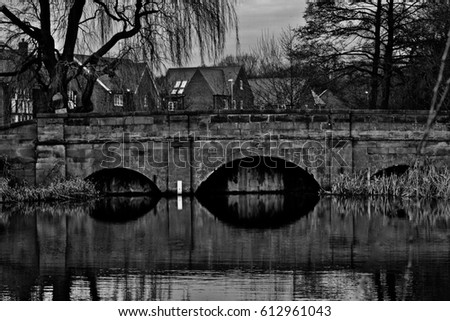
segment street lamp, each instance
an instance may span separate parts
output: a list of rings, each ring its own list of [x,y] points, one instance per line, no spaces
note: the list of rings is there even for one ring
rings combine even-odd
[[[228,82],[230,82],[230,87],[231,99],[230,104],[231,102],[231,109],[233,109],[233,79],[229,79]]]

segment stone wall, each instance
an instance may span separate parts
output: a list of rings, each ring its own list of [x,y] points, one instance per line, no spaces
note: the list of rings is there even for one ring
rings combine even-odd
[[[178,180],[182,182],[184,192],[194,192],[218,168],[229,162],[252,155],[278,157],[297,165],[312,175],[322,187],[328,187],[333,175],[370,169],[372,173],[391,166],[401,164],[411,165],[415,160],[415,152],[424,132],[427,114],[423,112],[413,111],[392,112],[388,111],[310,111],[260,113],[232,112],[211,114],[190,112],[162,114],[136,113],[106,115],[96,114],[38,115],[38,138],[36,172],[36,182],[43,182],[54,175],[86,177],[104,168],[125,167],[138,171],[153,181],[162,192],[176,192]],[[425,156],[438,165],[448,164],[450,159],[450,134],[448,130],[449,115],[442,115],[428,138]]]
[[[0,126],[4,126],[8,124],[9,124],[9,120],[7,111],[8,107],[7,94],[7,86],[1,82],[0,83]]]
[[[36,137],[37,129],[36,122],[32,121],[29,121],[20,125],[13,125],[0,127],[0,166],[0,176],[7,174],[6,171],[11,175],[24,180],[32,184],[35,184],[35,169],[36,159],[37,159],[35,150],[36,146]]]

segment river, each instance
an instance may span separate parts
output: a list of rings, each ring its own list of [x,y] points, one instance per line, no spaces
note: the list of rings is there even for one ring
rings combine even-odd
[[[450,202],[373,199],[357,199],[326,197],[321,199],[309,196],[266,194],[262,195],[251,194],[210,197],[203,200],[186,198],[115,197],[79,204],[72,203],[0,205],[0,300],[450,300]]]

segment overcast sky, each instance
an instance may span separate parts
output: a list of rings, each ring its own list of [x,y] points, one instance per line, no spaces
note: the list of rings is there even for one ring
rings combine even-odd
[[[236,9],[239,21],[239,33],[241,48],[241,52],[248,52],[255,46],[262,33],[265,32],[276,36],[289,26],[294,27],[300,25],[305,10],[306,0],[239,0]],[[230,54],[234,55],[236,52],[236,43],[235,32],[228,34],[226,46],[225,55]],[[192,60],[189,66],[196,66],[200,65],[200,57]]]
[[[247,51],[256,44],[257,40],[263,31],[267,31],[271,34],[278,35],[281,31],[289,26],[295,27],[300,24],[305,10],[306,0],[239,0],[237,8],[236,7],[239,20],[239,32],[242,52]],[[227,53],[235,53],[236,47],[235,41],[231,35],[230,40],[227,45]]]

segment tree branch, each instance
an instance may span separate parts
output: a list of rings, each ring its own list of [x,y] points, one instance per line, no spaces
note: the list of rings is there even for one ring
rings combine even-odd
[[[11,22],[13,24],[20,28],[23,31],[29,36],[32,38],[37,40],[40,36],[40,29],[34,27],[29,24],[24,22],[15,15],[4,5],[0,6],[0,12],[2,12]]]

